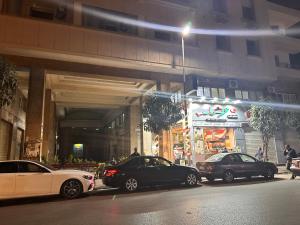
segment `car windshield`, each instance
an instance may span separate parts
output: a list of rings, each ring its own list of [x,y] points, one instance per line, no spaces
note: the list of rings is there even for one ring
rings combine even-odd
[[[54,170],[58,170],[52,166],[51,165],[40,162],[35,161],[35,163],[36,163],[48,169],[53,171]]]
[[[212,156],[205,160],[207,162],[216,162],[221,161],[224,157],[225,156],[228,154],[224,153],[219,153],[221,154],[217,154]]]
[[[128,157],[118,162],[117,165],[121,165],[125,164],[134,158],[130,157]]]

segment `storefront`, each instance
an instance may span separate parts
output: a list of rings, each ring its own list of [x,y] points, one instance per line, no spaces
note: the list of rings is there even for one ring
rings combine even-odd
[[[195,103],[191,103],[189,110],[189,121],[191,128],[190,134],[191,138],[192,151],[195,155],[193,157],[196,162],[206,159],[212,155],[222,152],[245,152],[245,136],[243,130],[243,126],[248,123],[246,117],[246,110],[244,110],[236,104],[231,105],[227,104]]]

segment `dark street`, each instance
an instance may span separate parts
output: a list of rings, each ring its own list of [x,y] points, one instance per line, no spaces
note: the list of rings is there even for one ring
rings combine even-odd
[[[23,224],[38,225],[116,225],[120,224],[125,225],[139,225],[154,224],[159,225],[174,224],[195,224],[212,225],[219,224],[268,225],[299,224],[300,195],[299,190],[300,184],[299,179],[294,181],[277,179],[274,181],[267,182],[262,179],[258,179],[253,181],[242,181],[228,185],[221,182],[215,182],[211,184],[204,183],[204,185],[194,188],[177,187],[154,189],[148,189],[132,194],[128,194],[117,191],[98,191],[76,200],[65,201],[57,197],[51,197],[30,199],[9,201],[2,201],[0,211],[1,224],[6,225],[19,225]]]

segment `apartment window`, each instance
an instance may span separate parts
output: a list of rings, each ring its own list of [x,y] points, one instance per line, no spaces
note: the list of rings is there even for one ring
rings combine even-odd
[[[171,41],[171,33],[162,31],[155,31],[154,34],[155,39],[166,41]]]
[[[208,87],[204,87],[204,96],[210,98],[211,96],[210,88]]]
[[[211,93],[213,98],[218,98],[219,96],[218,92],[218,88],[211,88]]]
[[[123,23],[109,20],[101,17],[101,14],[107,14],[111,15],[118,16],[125,18],[133,19],[137,19],[137,16],[115,11],[104,9],[97,7],[85,5],[83,5],[83,26],[93,28],[106,30],[116,32],[124,33],[133,35],[137,35],[137,27],[133,26]]]
[[[252,40],[248,40],[246,41],[247,49],[247,54],[251,56],[260,56],[260,50],[259,41]]]
[[[213,0],[213,10],[220,13],[227,13],[227,0]]]
[[[248,96],[251,101],[257,101],[263,99],[263,93],[260,91],[249,91],[248,95],[250,96]]]
[[[202,87],[198,87],[197,90],[197,96],[200,97],[204,96],[209,98],[213,97],[211,98],[218,98],[225,99],[226,97],[225,89],[223,88],[218,88]]]
[[[216,36],[216,46],[218,50],[227,51],[231,51],[231,44],[230,37],[224,36]]]
[[[297,103],[297,95],[295,94],[287,94],[283,93],[282,95],[281,93],[282,97],[283,103],[292,104]]]
[[[255,13],[253,0],[243,0],[242,10],[243,18],[248,20],[255,21],[256,17],[255,19]]]
[[[235,90],[235,98],[239,99],[248,100],[249,98],[249,92],[244,90]]]
[[[219,88],[219,98],[225,99],[226,97],[226,93],[224,88]]]

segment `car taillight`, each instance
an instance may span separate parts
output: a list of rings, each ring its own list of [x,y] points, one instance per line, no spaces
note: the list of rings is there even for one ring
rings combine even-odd
[[[114,169],[108,169],[110,170],[105,170],[104,173],[105,176],[110,177],[115,175],[120,172],[118,171],[120,170]]]

